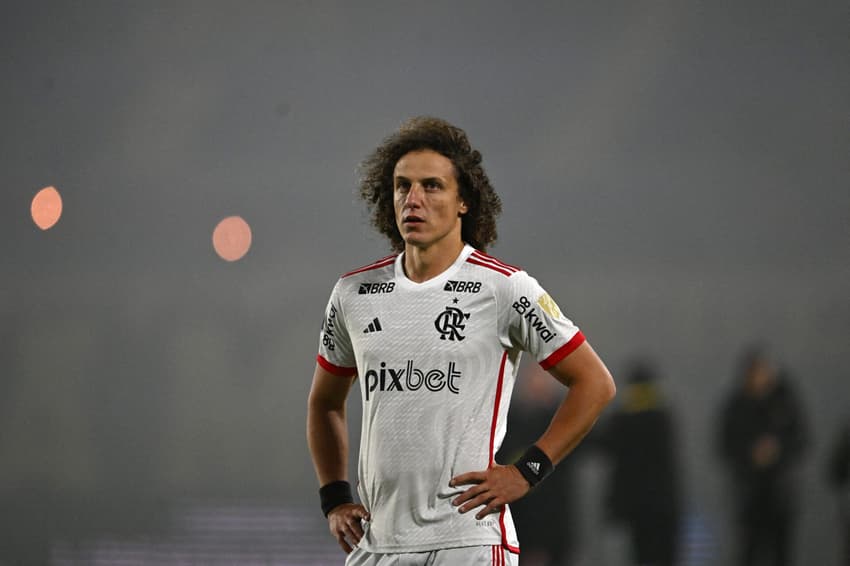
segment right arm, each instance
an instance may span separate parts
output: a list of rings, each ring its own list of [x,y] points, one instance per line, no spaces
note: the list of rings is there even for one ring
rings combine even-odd
[[[336,481],[347,481],[348,437],[346,414],[346,399],[356,376],[345,377],[333,374],[317,364],[308,401],[307,422],[307,439],[319,485],[323,486]],[[369,514],[361,504],[348,503],[337,506],[328,512],[328,519],[331,532],[345,552],[349,553],[362,537],[361,519],[369,520]]]

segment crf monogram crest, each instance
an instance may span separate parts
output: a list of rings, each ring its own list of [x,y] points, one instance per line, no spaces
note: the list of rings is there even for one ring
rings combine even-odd
[[[448,306],[435,320],[435,327],[441,335],[439,339],[444,340],[461,341],[466,337],[459,332],[465,329],[463,322],[469,318],[471,314],[462,312],[460,309]]]

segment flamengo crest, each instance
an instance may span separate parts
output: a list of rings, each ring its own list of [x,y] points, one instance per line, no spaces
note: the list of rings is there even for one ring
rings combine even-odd
[[[447,306],[445,310],[436,317],[435,322],[435,327],[440,334],[440,339],[443,340],[461,341],[466,337],[459,332],[465,329],[464,321],[470,318],[470,313],[465,313],[455,307]]]

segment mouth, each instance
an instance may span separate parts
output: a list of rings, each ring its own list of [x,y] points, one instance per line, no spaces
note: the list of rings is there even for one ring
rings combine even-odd
[[[403,217],[402,222],[403,224],[408,225],[423,223],[426,221],[422,217],[414,215],[408,215]]]

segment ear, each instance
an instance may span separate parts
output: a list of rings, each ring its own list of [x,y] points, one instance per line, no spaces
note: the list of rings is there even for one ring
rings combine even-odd
[[[465,215],[468,211],[468,207],[466,203],[462,200],[460,202],[459,211],[460,215]]]

